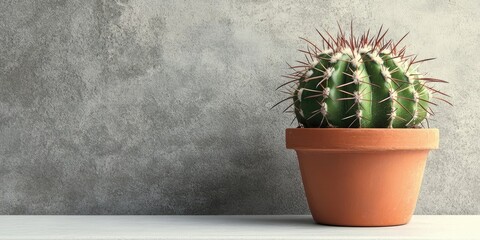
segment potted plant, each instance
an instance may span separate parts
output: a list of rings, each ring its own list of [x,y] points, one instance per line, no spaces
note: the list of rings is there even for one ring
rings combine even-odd
[[[385,226],[400,225],[408,223],[414,211],[422,179],[427,156],[430,150],[438,148],[439,138],[439,129],[425,128],[425,121],[434,114],[430,106],[435,104],[434,99],[450,103],[444,98],[449,96],[433,88],[432,83],[442,83],[447,81],[424,76],[418,69],[418,64],[432,59],[419,60],[416,55],[406,54],[406,48],[398,46],[406,35],[396,42],[385,38],[388,31],[380,30],[372,36],[369,31],[356,38],[351,30],[349,36],[339,27],[339,33],[335,36],[317,30],[322,40],[321,44],[316,44],[306,39],[307,49],[299,50],[305,54],[305,59],[290,67],[294,72],[285,76],[290,80],[282,86],[290,96],[278,103],[292,99],[291,104],[285,110],[293,113],[300,127],[286,129],[286,147],[296,151],[308,204],[314,220],[320,224],[351,226]]]

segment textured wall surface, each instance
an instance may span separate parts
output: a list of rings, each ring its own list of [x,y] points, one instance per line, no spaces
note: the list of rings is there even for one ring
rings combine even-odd
[[[284,95],[273,90],[284,81],[278,76],[287,72],[285,61],[292,62],[302,56],[294,49],[306,46],[297,36],[319,39],[314,29],[324,27],[335,32],[336,20],[347,26],[353,18],[356,29],[377,28],[382,24],[390,28],[390,36],[397,39],[410,30],[406,44],[421,57],[439,57],[436,61],[423,64],[422,69],[452,83],[441,88],[452,95],[455,108],[443,105],[431,125],[441,129],[441,148],[430,155],[416,214],[480,214],[480,144],[478,140],[480,108],[480,68],[479,1],[345,1],[180,1],[0,1],[0,214],[308,214],[295,155],[284,147],[284,129],[289,126],[292,117],[281,113],[281,109],[268,109]]]

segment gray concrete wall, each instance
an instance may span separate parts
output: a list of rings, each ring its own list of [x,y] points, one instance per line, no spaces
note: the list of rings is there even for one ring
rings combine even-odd
[[[441,148],[430,155],[416,214],[480,214],[480,160],[478,156],[480,66],[479,1],[321,1],[172,1],[1,1],[0,9],[0,214],[299,214],[308,213],[294,153],[284,148],[284,129],[288,127],[292,116],[268,109],[284,95],[273,90],[284,80],[278,77],[287,72],[285,61],[292,62],[302,56],[294,49],[305,46],[297,36],[318,39],[314,27],[335,30],[337,19],[346,26],[353,18],[356,29],[377,28],[382,23],[391,29],[391,37],[398,39],[407,31],[411,33],[406,42],[412,51],[423,57],[439,57],[436,61],[425,64],[421,68],[452,83],[441,88],[453,96],[454,108],[442,106],[432,125],[441,129]]]

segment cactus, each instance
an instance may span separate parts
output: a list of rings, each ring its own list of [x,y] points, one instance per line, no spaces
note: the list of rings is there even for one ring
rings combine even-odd
[[[294,72],[288,75],[283,75],[290,80],[278,88],[287,87],[287,92],[290,96],[276,104],[293,98],[293,103],[283,111],[294,112],[300,127],[313,128],[335,127],[346,128],[397,128],[424,127],[423,121],[434,114],[430,105],[438,105],[431,100],[436,99],[451,104],[445,99],[448,95],[433,88],[432,83],[443,83],[447,81],[434,78],[426,77],[418,71],[418,64],[426,61],[433,60],[433,58],[418,60],[416,55],[406,55],[406,47],[400,48],[399,45],[408,33],[397,42],[385,39],[388,30],[382,31],[382,26],[376,35],[370,37],[370,30],[359,37],[353,36],[353,28],[348,39],[343,31],[339,26],[339,34],[334,38],[330,33],[317,31],[322,39],[322,49],[307,39],[302,38],[307,44],[306,50],[298,50],[305,54],[305,61],[296,61],[300,65],[289,66]]]

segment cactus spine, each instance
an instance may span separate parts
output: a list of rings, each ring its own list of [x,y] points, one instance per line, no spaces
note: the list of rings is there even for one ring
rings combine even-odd
[[[306,50],[299,50],[305,54],[306,61],[297,61],[299,65],[289,67],[295,71],[285,77],[292,79],[281,87],[289,85],[288,99],[293,99],[293,103],[285,111],[291,107],[300,126],[310,128],[338,127],[345,128],[354,127],[359,128],[398,128],[419,127],[423,126],[423,120],[434,114],[430,106],[435,104],[431,99],[437,99],[451,104],[441,96],[447,95],[433,88],[430,83],[447,81],[434,78],[428,78],[418,72],[416,64],[433,59],[416,60],[417,56],[405,54],[405,47],[399,49],[398,45],[407,35],[395,44],[392,40],[386,41],[385,36],[388,30],[384,31],[380,30],[376,35],[369,37],[369,30],[358,38],[353,36],[353,29],[348,40],[341,28],[336,38],[326,31],[325,36],[317,30],[323,41],[322,48],[303,38],[308,44]]]

